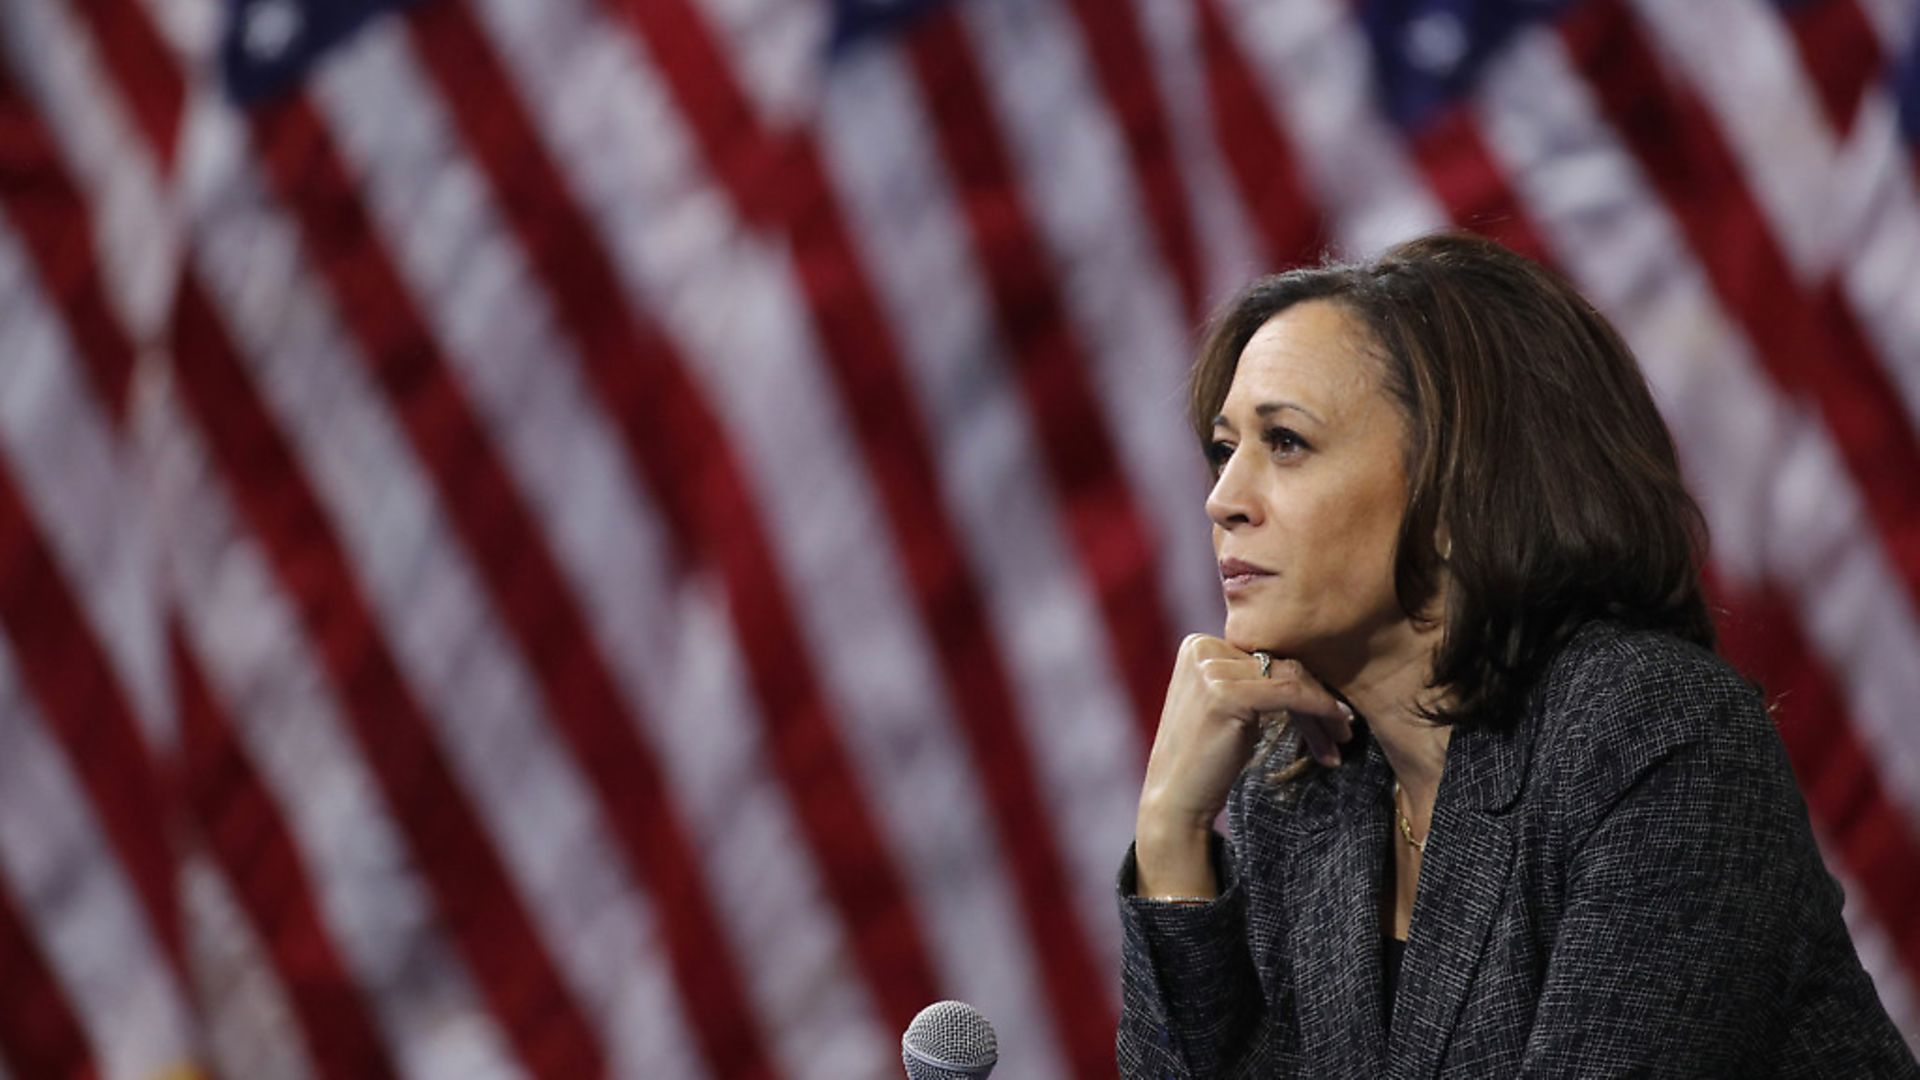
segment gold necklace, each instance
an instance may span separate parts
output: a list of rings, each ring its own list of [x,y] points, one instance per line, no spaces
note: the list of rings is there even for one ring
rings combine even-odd
[[[1401,788],[1397,779],[1394,784],[1394,806],[1399,830],[1408,845],[1423,857],[1426,840],[1415,840],[1410,820],[1400,808],[1400,800]]]

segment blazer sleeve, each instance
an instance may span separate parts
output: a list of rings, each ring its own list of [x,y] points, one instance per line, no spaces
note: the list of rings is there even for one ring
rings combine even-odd
[[[1613,669],[1627,684],[1602,695],[1560,750],[1555,793],[1566,852],[1563,905],[1521,1071],[1523,1077],[1729,1077],[1771,1075],[1769,1064],[1788,1050],[1839,1069],[1822,1075],[1890,1075],[1846,1068],[1854,1053],[1899,1056],[1899,1039],[1846,941],[1838,886],[1825,871],[1784,749],[1759,698],[1727,668],[1657,669],[1626,662]],[[1838,1025],[1816,1053],[1782,1043],[1810,1027],[1795,1024],[1796,998],[1808,985],[1824,985],[1818,1029]]]
[[[1211,839],[1211,856],[1220,893],[1204,903],[1158,901],[1137,897],[1135,852],[1128,850],[1118,879],[1122,937],[1122,1007],[1116,1047],[1121,1080],[1179,1080],[1246,1077],[1281,1078],[1300,1074],[1292,1044],[1257,971],[1248,924],[1264,863],[1261,844],[1253,839],[1253,850],[1239,850],[1251,841],[1243,782],[1230,799],[1228,814],[1237,840],[1232,844],[1216,832]]]

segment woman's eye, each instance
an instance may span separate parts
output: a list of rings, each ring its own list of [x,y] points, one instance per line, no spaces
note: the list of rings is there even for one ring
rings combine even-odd
[[[1263,434],[1263,442],[1276,453],[1289,454],[1309,449],[1309,445],[1295,432],[1285,427],[1274,427],[1266,430]]]
[[[1216,474],[1222,470],[1232,455],[1234,448],[1231,443],[1217,440],[1208,444],[1205,453],[1208,463]]]

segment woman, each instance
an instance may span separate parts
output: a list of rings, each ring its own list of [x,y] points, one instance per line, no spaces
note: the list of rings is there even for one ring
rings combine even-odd
[[[1216,320],[1192,376],[1192,418],[1217,475],[1207,502],[1228,610],[1222,637],[1190,636],[1180,651],[1142,789],[1134,846],[1120,875],[1125,952],[1119,1059],[1124,1077],[1920,1077],[1856,957],[1780,741],[1758,694],[1717,657],[1699,579],[1705,527],[1679,476],[1672,442],[1627,347],[1601,316],[1557,277],[1487,241],[1447,235],[1408,242],[1369,264],[1297,271],[1257,282]],[[1224,805],[1234,838],[1230,845],[1211,829]]]

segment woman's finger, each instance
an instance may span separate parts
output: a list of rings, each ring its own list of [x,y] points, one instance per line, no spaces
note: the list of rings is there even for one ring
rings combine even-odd
[[[1309,753],[1322,764],[1331,767],[1336,767],[1340,762],[1339,753],[1327,736],[1316,724],[1301,724],[1300,729]]]
[[[1351,734],[1350,711],[1345,704],[1323,686],[1296,661],[1275,660],[1266,676],[1262,677],[1253,663],[1228,665],[1219,662],[1210,672],[1229,680],[1234,692],[1243,695],[1251,706],[1260,711],[1286,711],[1312,716],[1326,721],[1330,730],[1342,730],[1341,742]]]
[[[1347,741],[1350,735],[1337,720],[1322,716],[1296,713],[1294,718],[1303,731],[1311,730],[1330,747]]]
[[[1344,701],[1337,700],[1338,714],[1335,720],[1337,727],[1337,742],[1344,743],[1352,739],[1354,714],[1350,706]]]

